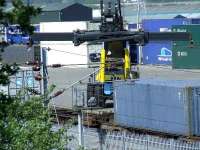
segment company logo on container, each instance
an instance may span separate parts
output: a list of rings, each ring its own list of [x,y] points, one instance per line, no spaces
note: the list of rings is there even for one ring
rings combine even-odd
[[[159,54],[158,56],[158,60],[161,61],[167,62],[172,61],[172,51],[168,49],[165,47],[161,48],[160,56]]]

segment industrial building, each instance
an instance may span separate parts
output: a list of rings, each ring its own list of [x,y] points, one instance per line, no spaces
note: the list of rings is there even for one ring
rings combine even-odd
[[[171,149],[200,150],[200,144],[200,67],[200,0],[99,0],[59,0],[55,1],[49,0],[25,1],[34,6],[40,6],[44,9],[40,15],[32,19],[35,29],[34,34],[30,36],[20,34],[15,25],[2,29],[1,34],[10,44],[2,54],[3,63],[9,64],[18,63],[21,69],[16,75],[11,77],[11,84],[7,87],[0,87],[0,91],[10,95],[15,95],[26,86],[35,90],[39,93],[23,95],[24,100],[33,95],[43,95],[51,85],[57,85],[48,104],[55,110],[56,126],[62,124],[63,119],[74,117],[78,124],[69,129],[69,134],[77,138],[67,145],[67,149],[76,149],[80,146],[87,149],[107,150],[111,149],[122,150],[136,149],[165,150]],[[30,62],[39,61],[40,70],[34,70],[34,67],[26,64]],[[27,48],[27,44],[31,38],[33,45]],[[39,73],[41,80],[36,80]]]

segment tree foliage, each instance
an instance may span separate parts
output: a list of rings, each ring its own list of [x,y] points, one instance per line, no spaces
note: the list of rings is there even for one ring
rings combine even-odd
[[[65,137],[63,129],[53,131],[52,127],[51,116],[50,110],[43,104],[44,100],[44,96],[33,97],[29,100],[25,101],[21,101],[20,96],[13,97],[0,93],[0,150],[40,150],[63,149],[65,142]],[[13,0],[13,9],[9,12],[5,11],[5,0],[0,0],[0,19],[3,24],[8,24],[12,23],[19,24],[22,30],[27,33],[33,33],[33,28],[30,24],[30,18],[37,15],[41,11],[39,8],[35,8],[31,6],[27,6],[23,4],[20,0]],[[0,60],[0,86],[9,84],[9,77],[17,72],[18,68],[15,64],[13,65],[2,64]]]
[[[67,136],[64,135],[64,130],[60,128],[57,132],[52,129],[53,124],[51,121],[50,112],[48,108],[43,105],[42,97],[34,97],[23,103],[20,98],[14,97],[16,98],[7,97],[1,94],[1,98],[2,100],[0,105],[1,111],[1,116],[2,120],[0,124],[1,129],[0,134],[1,139],[0,143],[0,149],[11,150],[40,150],[63,149],[66,140]]]
[[[41,8],[36,8],[33,6],[28,5],[24,5],[22,1],[20,0],[14,0],[12,1],[13,7],[12,11],[6,12],[1,12],[4,14],[0,16],[3,16],[2,20],[6,23],[15,24],[19,24],[23,32],[27,33],[32,34],[34,30],[33,26],[31,26],[31,17],[35,17],[36,16],[41,12]],[[5,3],[3,2],[2,3],[2,5],[0,5],[1,7],[5,7]],[[4,0],[0,0],[0,1],[5,1]]]

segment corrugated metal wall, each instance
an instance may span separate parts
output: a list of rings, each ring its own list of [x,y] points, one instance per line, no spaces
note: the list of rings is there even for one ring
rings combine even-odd
[[[200,29],[200,25],[175,25],[177,26],[173,26],[172,29],[175,32],[190,32],[192,35],[193,44],[191,41],[177,41],[173,43],[173,59],[172,64],[173,68],[178,69],[200,69],[200,60],[199,62],[200,54],[200,35],[199,37]]]
[[[124,126],[155,131],[167,133],[177,135],[187,135],[185,136],[195,135],[200,136],[199,128],[200,122],[197,114],[200,112],[199,107],[200,107],[198,102],[200,99],[200,95],[197,94],[200,89],[200,80],[192,81],[164,80],[153,79],[142,79],[138,81],[119,81],[114,83],[115,119],[115,123]]]

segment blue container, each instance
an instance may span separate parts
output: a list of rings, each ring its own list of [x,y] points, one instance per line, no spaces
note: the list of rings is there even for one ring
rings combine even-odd
[[[184,25],[191,24],[191,20],[186,18],[182,18],[178,19],[151,19],[143,20],[142,23],[142,27],[144,30],[145,31],[151,32],[155,32],[170,31],[172,27],[172,25]]]
[[[123,126],[129,127],[149,130],[153,131],[166,133],[174,135],[195,136],[200,136],[200,80],[189,81],[173,80],[145,79],[135,81],[114,81],[114,119],[116,124]]]
[[[200,24],[200,18],[194,18],[192,19],[191,20],[191,24]]]
[[[153,64],[153,65],[157,64],[162,65],[171,65],[172,63],[172,42],[166,41],[167,42],[162,43],[164,42],[151,42],[145,46],[144,46],[142,50],[143,54],[143,64]]]
[[[150,41],[148,44],[143,47],[143,63],[146,64],[154,64],[171,65],[172,63],[172,55],[171,51],[172,49],[172,45],[171,41],[160,42]],[[189,24],[191,23],[190,19],[180,18],[182,19],[162,19],[144,20],[142,22],[142,27],[144,30],[145,31],[152,32],[156,32],[171,31],[172,25],[180,25]]]

